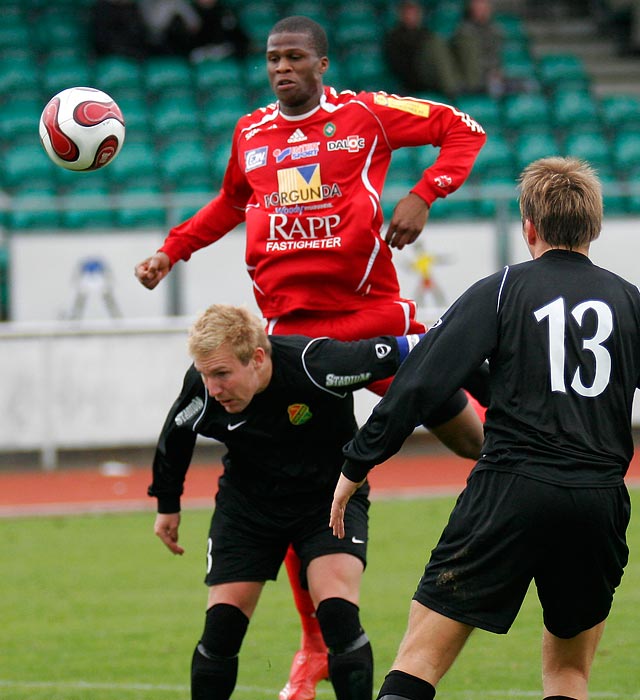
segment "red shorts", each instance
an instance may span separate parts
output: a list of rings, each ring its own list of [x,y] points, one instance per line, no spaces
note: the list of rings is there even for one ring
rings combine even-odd
[[[399,336],[409,334],[426,332],[426,326],[415,319],[416,309],[415,301],[400,299],[380,306],[353,311],[342,312],[312,311],[298,311],[277,318],[267,319],[267,333],[277,335],[301,334],[311,337],[328,337],[345,341],[371,338],[381,335]],[[392,377],[372,383],[367,388],[379,395],[383,395],[391,382]]]

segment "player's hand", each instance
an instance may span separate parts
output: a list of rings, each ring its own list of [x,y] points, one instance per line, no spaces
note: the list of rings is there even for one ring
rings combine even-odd
[[[399,201],[395,208],[385,236],[385,241],[393,248],[402,249],[405,245],[413,243],[421,233],[427,221],[429,214],[429,205],[420,197],[414,193],[410,193]]]
[[[163,252],[158,252],[140,263],[135,268],[135,275],[144,287],[150,289],[154,289],[160,281],[167,276],[171,268],[171,263],[167,254]]]
[[[344,522],[344,517],[347,504],[351,497],[364,481],[357,483],[350,480],[341,474],[335,489],[331,510],[329,526],[332,530],[334,535],[340,539],[343,539],[345,535]]]
[[[178,545],[178,533],[180,521],[180,512],[171,514],[157,514],[154,526],[154,532],[163,542],[172,553],[179,555],[184,554],[184,549]]]

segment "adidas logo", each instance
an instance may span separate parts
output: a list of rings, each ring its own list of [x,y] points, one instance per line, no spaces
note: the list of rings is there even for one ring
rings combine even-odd
[[[307,140],[307,136],[303,133],[301,129],[297,128],[287,141],[289,143],[298,143]]]

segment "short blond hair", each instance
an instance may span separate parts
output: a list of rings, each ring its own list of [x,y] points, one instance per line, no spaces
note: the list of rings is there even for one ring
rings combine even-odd
[[[261,320],[246,308],[220,304],[215,304],[206,309],[196,320],[189,332],[188,345],[189,354],[195,359],[200,359],[219,349],[223,344],[229,344],[237,358],[245,365],[249,363],[258,347],[262,347],[269,356],[271,352],[271,345]]]
[[[520,196],[519,201],[520,210],[523,220],[530,220],[534,225],[540,237],[551,246],[560,246],[572,249],[582,247],[597,239],[601,231],[603,214],[602,186],[595,170],[586,162],[570,157],[549,157],[534,161],[524,169],[519,179]]]

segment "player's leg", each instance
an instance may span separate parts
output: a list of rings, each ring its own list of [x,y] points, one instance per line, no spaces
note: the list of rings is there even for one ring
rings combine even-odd
[[[358,605],[360,584],[364,566],[361,559],[348,553],[336,553],[314,558],[306,569],[311,593],[314,599],[318,601],[317,615],[329,653],[329,675],[337,700],[370,700],[373,687],[373,656],[370,642],[360,622]]]
[[[554,635],[545,629],[543,635],[542,651],[543,685],[544,696],[548,699],[556,697],[577,700],[586,700],[588,693],[587,689],[589,676],[594,656],[605,626],[604,621],[591,628],[569,639],[563,639]]]
[[[279,700],[313,700],[317,683],[321,680],[329,678],[327,650],[316,615],[315,607],[308,591],[302,588],[300,581],[300,574],[301,562],[293,547],[289,547],[285,559],[285,564],[296,608],[300,618],[302,632],[300,646],[293,659],[288,680],[286,684],[279,694]]]
[[[386,677],[378,696],[382,700],[394,700],[400,698],[411,700],[431,700],[435,694],[435,687],[457,657],[474,628],[446,617],[413,600],[411,604],[407,630],[401,643],[391,671]]]
[[[235,687],[238,668],[238,654],[248,626],[249,620],[254,611],[264,584],[259,582],[236,582],[210,586],[208,600],[204,629],[192,657],[191,674],[191,700],[229,700]]]

